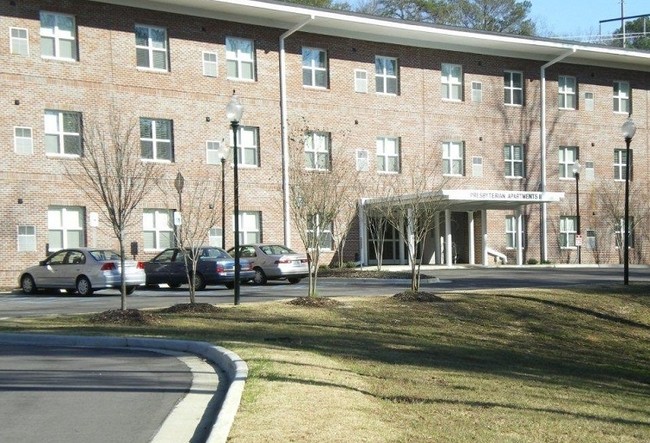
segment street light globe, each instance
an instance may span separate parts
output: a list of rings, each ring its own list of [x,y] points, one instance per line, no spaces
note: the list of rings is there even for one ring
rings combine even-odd
[[[634,137],[636,130],[636,126],[633,120],[629,117],[628,117],[621,127],[622,132],[625,139],[631,139]]]
[[[226,108],[226,115],[229,121],[238,123],[241,119],[244,110],[242,105],[235,93],[233,93],[231,99]]]

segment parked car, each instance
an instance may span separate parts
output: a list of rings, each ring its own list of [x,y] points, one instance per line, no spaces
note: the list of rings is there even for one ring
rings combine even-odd
[[[203,246],[195,249],[198,256],[195,275],[193,283],[196,290],[202,290],[208,285],[218,285],[223,284],[230,289],[234,287],[234,260],[225,250],[215,247]],[[173,288],[177,288],[184,284],[188,283],[184,253],[188,255],[187,265],[192,266],[191,258],[192,250],[188,248],[184,250],[177,248],[167,248],[144,265],[147,285],[166,284]],[[251,263],[247,260],[240,260],[240,282],[251,280],[254,276]]]
[[[83,296],[91,296],[94,291],[109,288],[119,288],[121,284],[121,258],[118,252],[107,249],[83,248],[75,248],[73,249],[65,249],[54,252],[36,266],[29,267],[20,274],[19,283],[24,293],[32,294],[41,289],[64,289],[69,293],[77,293]],[[145,283],[145,275],[143,263],[133,260],[125,260],[125,278],[127,295],[133,293],[136,287]]]
[[[240,246],[240,257],[251,260],[255,274],[252,280],[255,284],[266,284],[268,280],[285,279],[292,284],[296,284],[309,275],[308,260],[307,255],[298,253],[284,246],[275,244],[248,244]],[[227,251],[232,257],[234,254],[234,247]]]

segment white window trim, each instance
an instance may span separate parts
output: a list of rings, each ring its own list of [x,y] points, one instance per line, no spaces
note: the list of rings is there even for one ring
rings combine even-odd
[[[625,175],[627,171],[627,158],[623,162],[623,156],[627,154],[627,149],[614,149],[615,158],[613,167],[614,166],[615,170],[614,177],[614,181],[621,182],[625,182]],[[630,178],[632,178],[632,170],[633,164],[630,164]],[[616,178],[616,170],[619,174],[619,178]],[[630,151],[630,157],[633,157],[631,149]]]
[[[504,158],[504,163],[510,164],[513,175],[504,174],[506,179],[521,179],[525,177],[525,166],[524,149],[524,145],[520,144],[513,143],[505,144],[505,147],[509,148],[509,158]],[[522,159],[518,160],[514,159],[514,147],[518,147],[521,149]],[[514,175],[515,167],[516,164],[521,164],[522,175]]]
[[[356,170],[360,172],[369,172],[369,154],[368,150],[364,149],[356,149]]]
[[[319,239],[318,244],[321,245],[320,236],[329,234],[329,247],[320,247],[320,251],[327,252],[334,250],[333,224],[331,221],[328,225],[329,226],[322,229],[319,228],[320,224],[320,214],[316,214],[311,216],[315,219],[315,222],[311,222],[311,226],[308,222],[307,235],[317,235]],[[313,228],[315,224],[316,229]]]
[[[558,178],[561,180],[576,180],[572,172],[573,166],[575,162],[579,157],[579,148],[576,146],[560,146],[558,152]],[[574,151],[575,155],[574,154],[575,161],[567,161],[566,158],[566,153],[570,151]],[[562,165],[566,166],[565,167],[566,175],[562,175]],[[565,157],[563,162],[561,155],[562,151],[565,153]]]
[[[140,121],[144,120],[148,120],[152,122],[152,137],[148,138],[140,136],[140,142],[145,141],[151,141],[152,144],[153,158],[145,158],[141,156],[142,161],[165,163],[171,163],[174,158],[173,127],[173,121],[168,119],[150,118],[141,118]],[[156,135],[156,128],[157,122],[164,122],[169,122],[170,128],[170,134],[172,138],[168,139],[159,139]],[[159,158],[158,153],[158,144],[167,141],[170,143],[170,159]]]
[[[378,137],[376,140],[376,154],[377,172],[381,174],[399,174],[401,165],[400,162],[400,141],[399,137]],[[394,141],[395,152],[387,152],[386,146],[387,141]],[[396,159],[397,170],[389,170],[388,167],[390,159]],[[383,158],[384,168],[380,170],[379,167],[380,163],[379,158]]]
[[[143,237],[146,232],[150,232],[154,233],[154,248],[147,248],[145,242],[143,242],[144,250],[153,252],[157,251],[161,251],[174,244],[174,237],[173,233],[174,229],[171,223],[173,219],[172,210],[155,208],[145,208],[143,211]],[[157,223],[158,218],[156,214],[163,213],[167,215],[168,226],[158,226]],[[171,244],[166,246],[161,246],[161,234],[165,233],[171,236]],[[145,226],[145,214],[152,214],[153,226]]]
[[[42,18],[44,14],[49,14],[55,16],[55,22],[59,20],[59,17],[67,17],[72,19],[73,27],[72,36],[68,37],[61,35],[61,33],[56,30],[59,27],[55,24],[55,30],[51,32],[48,28],[44,28],[39,22],[40,33],[39,34],[41,39],[46,38],[52,38],[54,41],[54,47],[55,55],[52,56],[48,55],[43,55],[41,52],[41,57],[45,59],[55,60],[76,62],[78,55],[78,44],[76,28],[76,20],[73,15],[47,11],[40,11],[39,19],[42,24]],[[60,40],[70,41],[74,43],[73,47],[74,51],[73,57],[62,57],[60,54],[61,51],[60,46]]]
[[[29,31],[27,28],[15,27],[9,27],[10,41],[10,53],[14,55],[28,56],[30,55],[29,36]],[[20,52],[14,50],[14,43],[18,42],[22,42],[24,41],[26,45],[26,53],[24,54]],[[25,38],[19,37],[13,37],[13,30],[24,31],[26,34]]]
[[[206,164],[211,165],[221,165],[221,151],[223,142],[218,140],[206,140]]]
[[[138,45],[136,39],[136,54],[138,49],[142,49],[147,50],[149,57],[149,66],[138,66],[136,57],[136,66],[138,70],[160,72],[169,72],[169,39],[167,29],[163,27],[140,24],[135,24],[135,28],[143,28],[147,29],[148,36],[147,45]],[[151,30],[155,30],[153,29],[163,31],[165,36],[164,41],[164,48],[155,48],[151,43]],[[157,68],[153,66],[153,59],[154,61],[153,52],[164,52],[165,68]]]
[[[72,232],[81,233],[83,237],[85,237],[84,214],[85,212],[83,207],[75,206],[50,206],[48,209],[48,244],[49,240],[50,231],[54,231],[61,232],[62,240],[61,248],[53,248],[50,244],[49,249],[50,252],[74,246],[68,243],[68,233]],[[55,211],[60,214],[59,218],[60,224],[56,225],[51,223],[50,213]],[[73,219],[67,216],[68,212],[75,212],[74,223],[68,223]],[[84,246],[82,239],[80,246]]]
[[[506,246],[506,250],[514,250],[518,249],[518,245],[517,224],[517,215],[507,215],[505,221]],[[521,237],[523,246],[522,249],[525,249],[526,245],[524,227],[525,223],[522,223],[522,233]],[[513,246],[509,246],[508,244],[509,240]]]
[[[318,131],[308,132],[304,145],[304,150],[305,154],[313,158],[316,167],[306,167],[306,170],[311,171],[330,171],[331,167],[331,146],[330,133]],[[325,150],[319,149],[315,146],[314,139],[315,135],[323,136],[326,141]],[[327,153],[327,165],[324,167],[320,167],[318,160],[319,153]]]
[[[449,94],[448,96],[442,96],[443,101],[456,102],[463,102],[463,74],[462,65],[446,63],[442,63],[441,68],[441,91],[443,86],[447,85]],[[445,67],[449,68],[449,72],[452,72],[454,68],[460,68],[460,78],[456,79],[450,75],[446,76],[444,75]],[[452,98],[450,95],[452,95],[451,92],[454,87],[459,87],[459,98]]]
[[[239,239],[241,244],[256,243],[260,243],[262,239],[262,215],[261,211],[239,211]],[[251,241],[247,240],[248,235],[255,235],[255,240]],[[245,222],[252,219],[254,224],[251,226]],[[232,235],[235,235],[234,228],[234,218],[233,223]]]
[[[368,71],[361,69],[354,69],[354,83],[355,81],[354,91],[357,93],[368,93]],[[365,78],[361,79],[357,76],[362,73]]]
[[[483,87],[482,82],[478,81],[472,81],[471,84],[471,101],[474,103],[482,103],[483,95]],[[475,93],[479,94],[478,100],[475,99]]]
[[[229,80],[233,80],[249,82],[255,82],[256,77],[255,41],[251,39],[227,36],[225,40],[226,61],[226,65],[232,61],[236,62],[237,70],[237,76],[230,76],[226,66],[226,76]],[[251,49],[252,53],[242,52],[239,43],[237,45],[234,57],[229,57],[230,52],[228,49],[228,41],[237,42],[250,42]],[[252,78],[247,78],[242,76],[243,69],[241,68],[243,63],[250,63],[252,68],[251,70]]]
[[[612,85],[612,91],[613,99],[617,101],[618,106],[618,110],[613,109],[614,114],[629,114],[629,110],[631,110],[631,98],[632,92],[630,82],[616,80],[612,83],[619,85],[619,94],[614,96],[614,85]],[[622,91],[621,85],[627,85],[627,95],[621,95],[621,89]],[[622,108],[621,104],[627,101],[627,106],[628,110],[621,110]]]
[[[81,132],[68,132],[64,131],[63,114],[66,113],[72,113],[78,116],[80,129],[81,127],[81,113],[74,111],[65,111],[49,109],[46,109],[43,116],[56,113],[57,119],[57,132],[47,132],[47,128],[44,126],[44,135],[56,135],[58,139],[58,152],[45,152],[46,156],[54,157],[75,158],[79,158],[81,154],[73,154],[65,152],[65,136],[75,136],[79,138],[80,149],[83,151]]]
[[[203,76],[214,78],[216,78],[219,76],[218,61],[218,53],[213,51],[202,51],[202,66]],[[207,72],[207,67],[211,67],[214,66],[214,75]],[[206,55],[214,56],[215,60],[213,61],[205,59]]]
[[[443,176],[458,177],[463,177],[465,169],[465,149],[464,142],[460,141],[444,141],[442,144],[443,172]],[[455,157],[451,155],[451,149],[452,145],[459,145],[460,149],[460,157]],[[450,172],[454,170],[453,166],[454,162],[460,162],[460,173],[456,173]],[[444,163],[446,159],[449,163],[449,172],[447,174],[444,170]],[[449,155],[446,155],[446,150],[449,151]]]
[[[237,142],[238,166],[241,168],[259,168],[260,164],[259,130],[259,127],[249,126],[242,126],[240,125],[238,129],[238,144]],[[251,145],[244,143],[244,138],[242,135],[242,131],[253,131],[254,135],[254,145]],[[247,151],[255,151],[255,164],[248,163],[244,163],[245,157],[244,153]],[[233,130],[229,130],[230,136],[230,146],[234,146]]]
[[[394,96],[398,95],[400,89],[399,78],[399,68],[398,59],[394,57],[382,56],[377,55],[375,58],[375,78],[382,79],[383,91],[376,90],[376,93],[380,95]],[[376,64],[379,59],[383,59],[387,61],[394,61],[395,65],[396,75],[387,74],[385,71],[381,73],[377,72]],[[388,81],[391,79],[395,79],[396,87],[396,92],[386,92],[388,88]],[[377,89],[376,86],[375,84],[375,89]]]
[[[560,250],[574,250],[578,248],[575,244],[575,240],[577,235],[577,216],[560,216]],[[573,220],[573,230],[563,230],[562,228],[568,220]],[[573,235],[573,242],[570,241]]]
[[[37,246],[36,241],[37,238],[36,233],[36,227],[33,225],[18,225],[17,228],[17,252],[33,252],[37,250]],[[21,234],[21,228],[31,228],[34,232],[31,234]],[[21,239],[27,242],[28,246],[29,244],[33,245],[33,248],[25,248],[21,247],[21,245],[25,246],[25,242],[21,242]]]
[[[560,75],[558,78],[558,105],[559,109],[564,110],[576,110],[577,106],[577,80],[575,76]],[[572,79],[573,83],[573,91],[569,90],[566,85],[568,79]],[[571,107],[566,106],[567,101],[572,96],[574,105]],[[561,96],[565,97],[564,98],[565,106],[559,106]],[[561,80],[564,79],[564,86],[561,86]]]
[[[15,126],[14,129],[14,153],[21,155],[30,155],[34,153],[33,144],[33,131],[31,127]],[[29,140],[29,152],[19,152],[18,145],[19,140]],[[27,137],[18,136],[15,131],[19,129],[29,130],[30,135]]]
[[[322,89],[328,89],[328,56],[327,51],[321,48],[304,46],[302,49],[302,61],[303,83],[303,87],[307,88]],[[316,65],[314,60],[310,58],[310,62],[307,66],[305,63],[305,56],[304,52],[306,49],[309,50],[324,54],[325,66],[321,67]],[[317,85],[316,76],[318,72],[325,72],[325,85]],[[310,74],[310,78],[311,84],[304,84],[304,74],[307,70]]]
[[[510,102],[503,102],[507,106],[522,107],[524,102],[524,80],[523,71],[504,70],[504,74],[506,73],[510,74],[510,82],[507,86],[504,80],[504,91],[506,90],[510,91],[511,98]],[[513,77],[515,74],[521,76],[521,87],[514,87]],[[515,91],[521,91],[521,103],[514,103]]]

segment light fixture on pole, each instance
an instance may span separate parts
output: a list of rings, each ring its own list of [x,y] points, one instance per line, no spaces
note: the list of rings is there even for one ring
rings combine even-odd
[[[580,176],[580,171],[581,165],[578,158],[573,165],[573,172],[575,180],[576,188],[576,225],[577,230],[576,237],[576,244],[577,250],[578,264],[581,264],[581,251],[582,241],[581,230],[580,207],[579,182]]]
[[[220,159],[221,163],[221,185],[222,189],[221,210],[221,226],[222,240],[221,245],[222,249],[226,249],[225,222],[225,164],[226,160],[229,155],[229,146],[223,141],[220,146],[217,150],[217,154]]]
[[[238,306],[240,299],[240,261],[239,238],[239,206],[238,161],[238,150],[237,141],[239,125],[244,109],[234,91],[231,99],[226,108],[226,116],[231,125],[233,138],[233,172],[234,191],[233,195],[234,215],[234,258],[235,262],[234,277],[234,304]]]
[[[636,126],[631,117],[629,117],[623,124],[621,128],[626,144],[626,155],[625,178],[625,193],[624,216],[624,240],[623,245],[624,251],[624,285],[629,285],[629,191],[630,169],[631,160],[630,151],[630,145],[636,131]]]
[[[177,236],[178,236],[177,243],[182,247],[181,228],[182,198],[182,193],[184,186],[184,178],[180,171],[179,171],[174,181],[174,186],[177,191],[178,195],[178,200],[179,204],[177,213],[175,215],[174,223],[178,228]]]

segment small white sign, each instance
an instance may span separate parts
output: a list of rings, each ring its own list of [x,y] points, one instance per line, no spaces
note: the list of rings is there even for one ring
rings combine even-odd
[[[577,247],[581,247],[582,245],[582,236],[580,235],[576,235],[575,240],[575,246]]]
[[[98,227],[99,223],[99,217],[97,212],[90,212],[89,215],[89,223],[90,227]]]
[[[181,214],[179,211],[175,211],[174,214],[174,219],[173,221],[175,226],[180,226],[182,223],[182,219]]]

